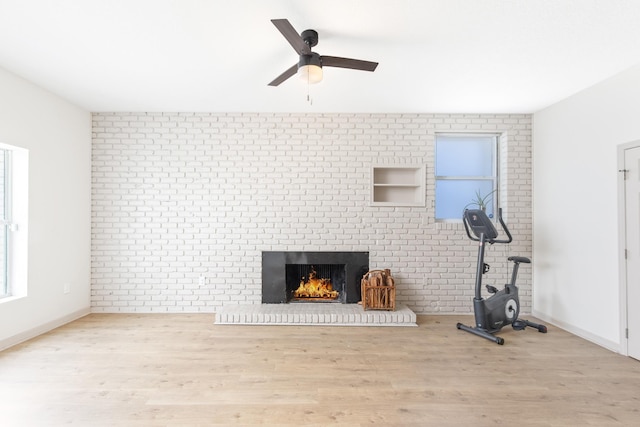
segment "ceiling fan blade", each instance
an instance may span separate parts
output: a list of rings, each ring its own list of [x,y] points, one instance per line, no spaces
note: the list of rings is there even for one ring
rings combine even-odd
[[[322,65],[325,66],[336,67],[368,71],[374,71],[379,64],[376,62],[367,61],[348,58],[335,57],[331,56],[321,56]]]
[[[300,35],[290,23],[287,19],[272,19],[271,21],[287,40],[299,55],[306,55],[311,53],[311,49],[304,41]]]
[[[291,67],[284,72],[271,82],[267,85],[273,86],[277,86],[279,85],[286,80],[297,73],[298,69],[298,64],[296,63]]]

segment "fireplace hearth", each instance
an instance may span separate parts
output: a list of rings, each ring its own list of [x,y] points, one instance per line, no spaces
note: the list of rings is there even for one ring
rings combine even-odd
[[[296,302],[322,302],[357,303],[360,299],[360,282],[362,277],[368,270],[369,252],[296,252],[292,251],[278,252],[262,252],[262,303],[273,304]]]

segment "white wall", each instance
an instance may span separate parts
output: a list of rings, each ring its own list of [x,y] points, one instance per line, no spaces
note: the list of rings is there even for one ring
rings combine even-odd
[[[91,173],[90,163],[91,121],[89,113],[0,68],[0,142],[27,149],[29,153],[28,293],[26,297],[0,300],[0,349],[31,337],[89,312],[90,300],[90,219]],[[70,283],[71,293],[63,294],[64,283]]]
[[[261,300],[261,251],[370,251],[370,268],[390,268],[397,284],[397,299],[419,313],[471,313],[477,246],[467,238],[461,223],[445,224],[434,222],[434,141],[436,132],[501,132],[501,156],[506,165],[502,170],[502,205],[516,240],[509,248],[498,244],[490,249],[491,276],[499,285],[507,280],[506,254],[531,255],[531,115],[409,114],[110,113],[93,114],[92,310],[96,312],[211,312],[227,304],[259,304]],[[370,205],[371,165],[426,165],[426,207],[382,207]],[[521,267],[523,311],[530,311],[531,268]],[[199,285],[199,275],[207,277],[208,285]]]
[[[534,165],[534,296],[533,303],[534,313],[578,334],[615,350],[620,350],[620,318],[619,299],[617,189],[617,146],[640,138],[640,65],[620,74],[541,111],[534,115],[533,151]]]

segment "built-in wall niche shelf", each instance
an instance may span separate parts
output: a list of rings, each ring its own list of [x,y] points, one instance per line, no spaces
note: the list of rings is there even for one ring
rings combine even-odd
[[[424,166],[400,166],[372,165],[371,205],[376,206],[425,206],[425,177]]]

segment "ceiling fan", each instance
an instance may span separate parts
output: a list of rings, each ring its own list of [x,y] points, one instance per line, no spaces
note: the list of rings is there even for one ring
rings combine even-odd
[[[303,31],[300,36],[287,19],[272,19],[271,21],[287,40],[299,55],[299,62],[295,64],[273,80],[269,85],[272,86],[277,86],[298,72],[304,80],[310,83],[316,83],[322,80],[322,66],[343,68],[367,71],[373,72],[379,63],[375,62],[354,59],[330,56],[324,56],[310,50],[318,44],[318,33],[311,29]]]

